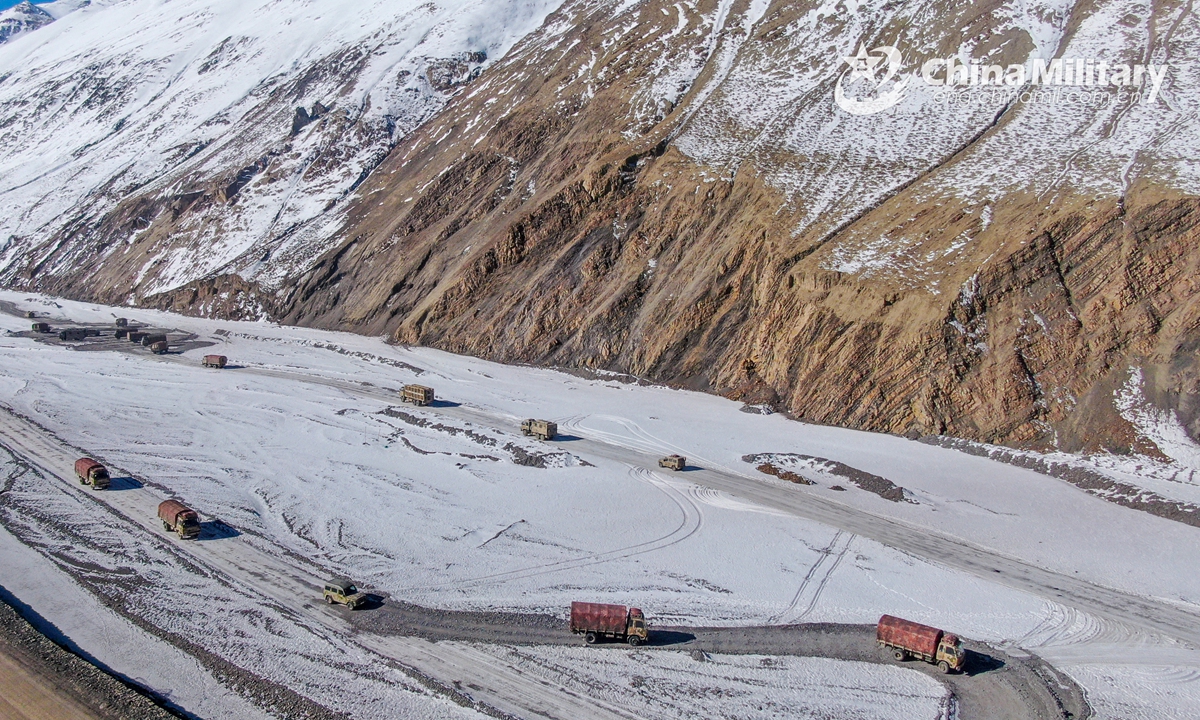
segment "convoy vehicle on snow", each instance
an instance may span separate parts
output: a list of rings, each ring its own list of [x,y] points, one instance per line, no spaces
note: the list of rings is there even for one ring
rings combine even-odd
[[[65,328],[58,333],[59,339],[63,341],[78,341],[86,339],[91,334],[87,328]]]
[[[114,323],[115,327],[120,328],[124,328],[128,327],[128,320],[125,318],[116,318]]]
[[[584,635],[584,639],[587,644],[595,644],[599,639],[607,638],[626,642],[633,647],[648,641],[648,632],[643,612],[637,608],[630,608],[620,605],[579,602],[571,602],[570,627],[571,632]]]
[[[202,361],[202,365],[205,367],[216,368],[223,368],[226,366],[227,360],[226,356],[220,355],[205,355]]]
[[[126,339],[130,331],[129,329],[125,328],[117,328],[114,334],[117,339]]]
[[[352,610],[357,609],[367,602],[368,596],[357,589],[353,582],[344,578],[334,578],[325,583],[323,598],[329,604],[343,604]]]
[[[111,480],[107,468],[97,461],[91,458],[80,458],[75,463],[75,472],[81,484],[88,484],[98,491],[109,488]]]
[[[32,319],[36,317],[37,315],[35,311],[27,311],[25,315],[26,319]]]
[[[528,419],[522,422],[521,427],[522,433],[527,436],[535,436],[543,440],[550,440],[555,438],[557,434],[557,427],[556,423],[550,421],[533,419]]]
[[[130,330],[127,335],[128,341],[135,343],[140,343],[147,334],[145,331]]]
[[[156,333],[152,334],[145,334],[139,342],[145,347],[149,347],[158,342],[167,342],[168,338],[166,334],[160,333]]]
[[[165,354],[169,351],[169,346],[168,342],[164,340],[165,341],[158,341],[150,345],[149,347],[152,353],[157,354]]]
[[[680,471],[684,469],[686,465],[686,457],[675,454],[659,459],[658,463],[659,467],[673,469],[673,470]]]
[[[193,539],[199,536],[201,531],[198,514],[177,500],[171,500],[163,501],[158,508],[158,517],[162,522],[165,531],[175,533],[182,539]]]
[[[31,328],[33,332],[42,333],[51,333],[51,327],[48,323],[44,322],[36,322],[32,324]]]
[[[957,636],[945,633],[939,629],[888,615],[884,615],[880,619],[877,630],[877,641],[881,648],[890,649],[895,659],[901,661],[914,657],[936,665],[944,673],[961,670],[965,663],[965,653]]]
[[[435,394],[433,389],[429,387],[415,384],[406,384],[401,391],[401,400],[404,402],[411,402],[419,406],[424,406],[433,403],[435,399]]]

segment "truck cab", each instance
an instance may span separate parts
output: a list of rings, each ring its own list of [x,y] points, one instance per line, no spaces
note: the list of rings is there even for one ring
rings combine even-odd
[[[335,578],[326,582],[324,587],[323,598],[328,604],[343,604],[352,610],[356,609],[367,602],[367,595],[359,591],[355,585],[350,580],[342,578]]]
[[[647,641],[648,637],[648,631],[644,615],[642,610],[638,608],[631,608],[629,611],[626,635],[628,644],[632,646],[636,646]]]
[[[955,635],[945,633],[939,643],[936,653],[936,665],[945,672],[961,670],[965,659],[965,655],[959,638]]]

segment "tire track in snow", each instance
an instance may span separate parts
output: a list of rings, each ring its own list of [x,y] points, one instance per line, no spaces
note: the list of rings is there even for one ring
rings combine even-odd
[[[407,638],[355,637],[342,615],[328,610],[313,598],[319,597],[319,579],[329,571],[282,549],[282,556],[268,554],[248,537],[198,543],[176,543],[157,531],[156,508],[163,497],[158,488],[151,485],[97,494],[77,484],[68,472],[75,457],[88,454],[31,420],[0,406],[0,438],[7,440],[6,449],[44,477],[57,479],[65,493],[101,504],[127,524],[149,531],[156,540],[155,546],[224,585],[249,588],[261,597],[262,605],[312,635],[316,642],[349,643],[386,658],[386,665],[412,677],[431,691],[484,713],[498,705],[506,717],[587,720],[637,720],[629,712],[596,698],[585,698],[556,683],[540,678],[529,678],[518,669],[468,655],[445,646]],[[310,702],[302,682],[300,688],[256,676],[251,682],[294,693],[298,703]],[[167,639],[173,636],[152,621],[144,628]],[[473,678],[469,692],[452,683],[456,678]],[[239,671],[243,667],[215,652],[213,656]],[[274,697],[273,708],[287,703],[288,697]],[[114,525],[98,528],[102,533],[122,527]],[[350,668],[333,666],[340,672]],[[374,674],[363,674],[371,681]]]
[[[657,538],[605,552],[589,554],[583,557],[552,562],[448,583],[402,588],[396,592],[406,592],[471,587],[480,585],[507,582],[511,580],[522,579],[610,562],[656,551],[678,544],[693,536],[703,526],[703,513],[697,504],[672,482],[645,468],[630,466],[629,474],[654,486],[677,506],[683,516],[679,524],[670,532]]]
[[[783,624],[784,618],[789,616],[801,603],[807,595],[808,600],[804,610],[791,619],[788,624],[801,620],[813,611],[830,578],[848,551],[855,536],[838,529],[827,546],[822,549],[816,562],[811,566],[789,604],[781,611],[767,619],[767,624]],[[805,593],[818,575],[820,578],[814,591],[809,596]],[[831,557],[835,559],[824,568]]]

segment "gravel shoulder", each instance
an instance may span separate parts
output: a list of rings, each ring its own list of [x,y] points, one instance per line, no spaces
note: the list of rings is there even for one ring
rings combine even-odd
[[[164,709],[142,691],[111,675],[47,638],[0,597],[0,717],[15,720],[169,720],[180,717]]]

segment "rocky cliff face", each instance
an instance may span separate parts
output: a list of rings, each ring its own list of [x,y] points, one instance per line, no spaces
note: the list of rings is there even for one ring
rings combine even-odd
[[[801,3],[761,0],[606,2],[568,0],[509,48],[486,52],[462,44],[385,75],[420,86],[425,105],[401,127],[372,123],[359,89],[377,51],[343,44],[303,72],[261,87],[253,112],[225,118],[212,140],[179,146],[163,181],[107,185],[104,205],[89,196],[66,222],[22,225],[9,243],[4,280],[11,285],[232,317],[270,316],[286,322],[342,328],[509,361],[605,368],[775,406],[814,421],[911,434],[941,433],[1019,445],[1155,452],[1114,401],[1137,372],[1145,400],[1174,413],[1196,437],[1200,316],[1196,288],[1200,165],[1195,160],[1198,25],[1187,4],[1087,3]],[[946,92],[919,77],[922,62],[951,57],[1005,67],[1039,58],[1085,58],[1169,67],[1159,86],[1144,82],[1134,98],[1018,96],[1013,92]],[[904,97],[883,112],[859,116],[835,105],[834,96],[859,45],[903,50]]]

